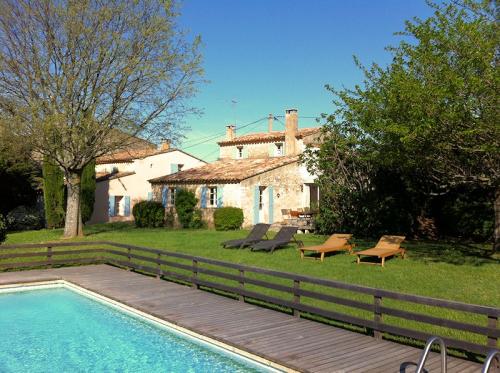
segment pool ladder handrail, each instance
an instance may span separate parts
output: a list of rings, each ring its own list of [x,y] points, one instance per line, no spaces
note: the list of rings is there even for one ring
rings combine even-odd
[[[427,341],[423,352],[417,366],[416,373],[422,373],[427,358],[433,344],[438,342],[440,346],[441,358],[441,373],[447,373],[447,358],[446,347],[445,343],[443,339],[437,336],[431,336]]]
[[[490,350],[486,358],[481,372],[484,373],[488,373],[488,371],[494,358],[497,357],[497,360],[500,361],[500,351],[495,349],[491,349],[493,350]],[[496,356],[497,354],[498,356],[498,357]]]

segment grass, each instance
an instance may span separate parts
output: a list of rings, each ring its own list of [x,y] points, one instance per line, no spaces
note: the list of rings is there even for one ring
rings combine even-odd
[[[355,264],[355,257],[343,253],[327,256],[324,263],[314,260],[301,260],[295,246],[290,246],[272,253],[220,248],[220,242],[244,236],[244,231],[220,232],[209,230],[138,229],[125,223],[86,226],[84,241],[107,240],[162,249],[260,267],[324,278],[400,292],[490,306],[500,307],[499,259],[491,256],[488,245],[468,245],[451,242],[435,242],[413,241],[405,243],[409,257],[405,260],[397,258],[386,261],[386,267]],[[443,310],[433,307],[423,306],[388,300],[384,300],[384,305],[476,324],[485,325],[485,317],[476,316],[448,310],[443,316]],[[394,318],[386,317],[383,321],[413,329],[432,332],[478,343],[484,343],[485,338],[471,333],[461,332]],[[62,230],[41,230],[8,234],[6,244],[56,241],[62,236]],[[370,319],[374,316],[368,312],[309,299],[304,301],[309,304]],[[338,290],[325,289],[320,286],[307,285],[306,289],[320,291],[364,301],[372,303],[371,297]],[[313,245],[323,242],[326,237],[315,235],[300,235],[305,245]],[[375,243],[369,240],[355,240],[356,249],[369,248]],[[257,288],[261,293],[283,297],[283,293],[267,289]],[[261,279],[267,279],[262,275],[251,275]],[[290,286],[288,279],[280,283]],[[248,289],[257,290],[255,286]]]

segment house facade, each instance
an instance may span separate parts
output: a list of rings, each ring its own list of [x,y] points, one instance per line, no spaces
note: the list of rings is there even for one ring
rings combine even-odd
[[[151,200],[153,195],[151,185],[148,180],[162,175],[175,173],[183,170],[204,165],[207,163],[179,149],[171,148],[169,143],[165,142],[159,148],[153,147],[133,148],[101,157],[96,160],[96,185],[94,209],[89,223],[96,223],[133,220],[132,209],[136,203],[145,200]]]
[[[227,126],[225,139],[218,143],[220,150],[219,160],[211,164],[156,178],[150,179],[154,198],[162,202],[167,209],[171,209],[175,200],[175,189],[185,188],[194,192],[198,199],[203,218],[209,225],[213,225],[213,212],[224,205],[242,208],[244,213],[244,226],[250,226],[260,222],[273,224],[283,221],[283,210],[299,210],[308,208],[319,203],[319,189],[314,183],[315,179],[299,161],[300,154],[305,150],[307,145],[313,146],[319,142],[320,128],[298,128],[298,110],[291,109],[286,111],[284,131],[273,131],[273,115],[269,117],[268,132],[237,136],[235,126]]]

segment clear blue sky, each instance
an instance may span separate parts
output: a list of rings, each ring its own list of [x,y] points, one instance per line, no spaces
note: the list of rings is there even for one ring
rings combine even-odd
[[[384,65],[390,57],[383,47],[397,43],[400,38],[393,33],[404,29],[404,21],[415,16],[425,18],[433,12],[422,0],[185,0],[182,6],[181,27],[188,30],[193,35],[202,35],[205,76],[210,82],[200,87],[200,92],[192,101],[193,105],[203,110],[201,117],[187,117],[187,124],[192,130],[186,133],[187,139],[180,147],[195,155],[211,161],[218,157],[216,139],[193,147],[200,139],[223,131],[228,123],[236,123],[237,127],[266,116],[270,113],[283,116],[286,108],[297,108],[300,116],[315,116],[333,111],[332,96],[324,87],[326,83],[339,87],[351,87],[362,80],[362,75],[353,62],[353,55],[357,55],[364,64],[375,62]],[[238,133],[262,131],[268,126],[264,121],[259,124],[248,127]],[[313,119],[299,119],[299,127],[318,126]],[[275,122],[275,128],[282,129],[282,124]]]

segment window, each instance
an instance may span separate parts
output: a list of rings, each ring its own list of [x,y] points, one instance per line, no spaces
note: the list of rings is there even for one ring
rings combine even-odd
[[[123,196],[115,196],[114,209],[114,216],[121,216],[122,214],[120,212],[120,204],[123,198]]]
[[[178,164],[178,169],[177,167],[178,172],[182,171],[182,169],[184,165],[185,164]]]
[[[282,156],[283,154],[283,144],[281,143],[276,143],[275,146],[276,146],[275,155],[278,156]]]
[[[217,188],[215,187],[209,187],[209,206],[212,207],[216,207],[217,205]]]
[[[241,146],[237,147],[237,157],[240,159],[244,158],[243,157],[243,148],[244,147]]]
[[[259,187],[259,210],[262,210],[263,208],[263,199],[264,191],[265,187]]]
[[[169,188],[169,199],[168,204],[173,207],[175,206],[175,196],[176,188]]]

